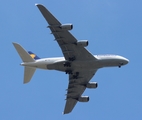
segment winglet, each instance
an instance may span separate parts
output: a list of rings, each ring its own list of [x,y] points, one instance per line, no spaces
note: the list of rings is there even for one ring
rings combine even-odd
[[[36,6],[39,4],[35,3],[35,7]]]
[[[53,24],[57,25],[61,25],[61,23],[50,13],[44,5],[40,4],[35,4],[38,8],[48,23],[49,25]]]
[[[35,6],[42,5],[42,4],[35,3]]]

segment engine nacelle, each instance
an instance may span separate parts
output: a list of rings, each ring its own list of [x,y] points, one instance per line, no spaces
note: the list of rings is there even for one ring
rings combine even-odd
[[[81,102],[88,102],[89,101],[89,97],[87,96],[82,96],[78,98],[78,101]]]
[[[73,25],[71,24],[62,24],[60,27],[61,29],[66,30],[72,30],[73,29]]]
[[[96,82],[90,82],[85,86],[88,88],[97,88],[98,87],[98,83]]]
[[[88,40],[80,40],[79,42],[78,40],[76,44],[80,46],[87,47],[89,43],[88,44]]]

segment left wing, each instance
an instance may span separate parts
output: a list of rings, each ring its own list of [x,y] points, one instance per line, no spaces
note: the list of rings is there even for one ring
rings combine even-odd
[[[81,96],[85,90],[86,89],[86,85],[94,75],[95,74],[97,70],[94,70],[90,71],[80,71],[78,77],[78,79],[73,79],[74,77],[74,75],[70,74],[69,77],[69,81],[66,97],[66,101],[67,99],[64,111],[64,114],[70,113],[72,111],[76,104],[79,100],[78,100]]]

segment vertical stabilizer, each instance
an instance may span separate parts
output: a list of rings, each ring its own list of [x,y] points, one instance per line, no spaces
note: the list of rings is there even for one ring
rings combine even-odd
[[[37,68],[27,67],[27,65],[24,69],[24,82],[22,83],[28,83],[31,79],[36,69]]]

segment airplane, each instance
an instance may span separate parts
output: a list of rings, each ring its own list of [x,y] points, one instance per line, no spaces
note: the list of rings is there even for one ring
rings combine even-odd
[[[98,84],[97,82],[89,82],[93,76],[94,76],[98,69],[106,67],[120,67],[127,64],[129,61],[128,59],[119,55],[113,55],[109,54],[103,55],[94,55],[89,52],[86,48],[88,45],[88,40],[81,40],[79,41],[68,31],[73,29],[73,25],[71,24],[61,24],[44,6],[40,4],[35,4],[38,8],[45,19],[49,25],[48,28],[50,28],[51,32],[54,36],[61,49],[64,56],[65,57],[45,58],[39,58],[37,55],[30,51],[26,51],[21,45],[17,43],[13,43],[14,46],[17,51],[23,62],[19,65],[24,66],[24,83],[28,83],[31,79],[36,69],[55,70],[61,71],[64,72],[69,75],[69,79],[66,97],[66,102],[63,114],[67,114],[71,112],[75,106],[78,101],[81,102],[88,102],[90,97],[86,96],[82,96],[82,95],[86,88],[97,88]]]

